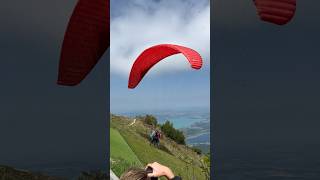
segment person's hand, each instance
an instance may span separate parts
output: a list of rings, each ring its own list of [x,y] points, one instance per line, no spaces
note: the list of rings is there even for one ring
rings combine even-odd
[[[149,173],[148,176],[149,177],[157,177],[166,176],[167,179],[173,179],[174,177],[174,175],[172,171],[167,167],[160,164],[156,162],[149,164],[146,166],[146,170],[149,166],[150,167],[153,169],[153,173]]]

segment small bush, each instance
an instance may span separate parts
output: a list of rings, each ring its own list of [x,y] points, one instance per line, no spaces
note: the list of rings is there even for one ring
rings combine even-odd
[[[158,123],[156,117],[155,117],[151,115],[146,115],[144,118],[144,123],[148,124],[149,125],[155,126],[156,127]]]
[[[199,148],[195,147],[191,147],[191,149],[199,155],[203,154],[202,153],[202,150]]]
[[[182,131],[179,130],[174,128],[172,123],[168,121],[166,121],[161,127],[162,132],[168,137],[176,142],[176,143],[185,145],[185,137]]]

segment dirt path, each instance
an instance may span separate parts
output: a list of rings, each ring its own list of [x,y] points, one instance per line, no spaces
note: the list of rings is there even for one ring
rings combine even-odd
[[[128,125],[130,126],[134,125],[136,123],[136,119],[134,119],[132,123]]]

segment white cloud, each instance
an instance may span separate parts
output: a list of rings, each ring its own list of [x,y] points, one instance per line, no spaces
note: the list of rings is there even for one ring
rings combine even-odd
[[[118,6],[115,10],[112,2],[111,7],[111,11],[115,11],[120,7],[118,15],[111,18],[111,49],[110,47],[111,73],[128,76],[132,65],[137,56],[145,49],[156,44],[168,43],[181,45],[189,47],[199,52],[203,58],[204,62],[204,69],[209,68],[210,52],[210,8],[209,1],[205,0],[174,1],[170,0],[155,1],[147,0],[133,0],[124,7]],[[150,74],[154,74],[171,71],[184,70],[190,70],[188,62],[184,59],[182,55],[177,55],[168,58],[166,61],[162,61],[154,67]],[[175,63],[170,62],[170,59],[174,59]]]

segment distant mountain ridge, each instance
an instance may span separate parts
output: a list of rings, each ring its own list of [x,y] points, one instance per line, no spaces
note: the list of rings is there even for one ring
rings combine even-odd
[[[19,170],[11,167],[5,166],[0,166],[0,179],[3,180],[67,180],[63,178],[61,178],[48,176],[38,173],[31,172],[26,170]]]
[[[59,177],[49,176],[39,173],[33,172],[26,170],[17,169],[12,167],[6,166],[1,166],[0,164],[0,180],[68,180],[67,178]],[[101,171],[96,171],[98,172],[82,172],[77,179],[78,180],[109,180],[109,174],[106,173]]]

